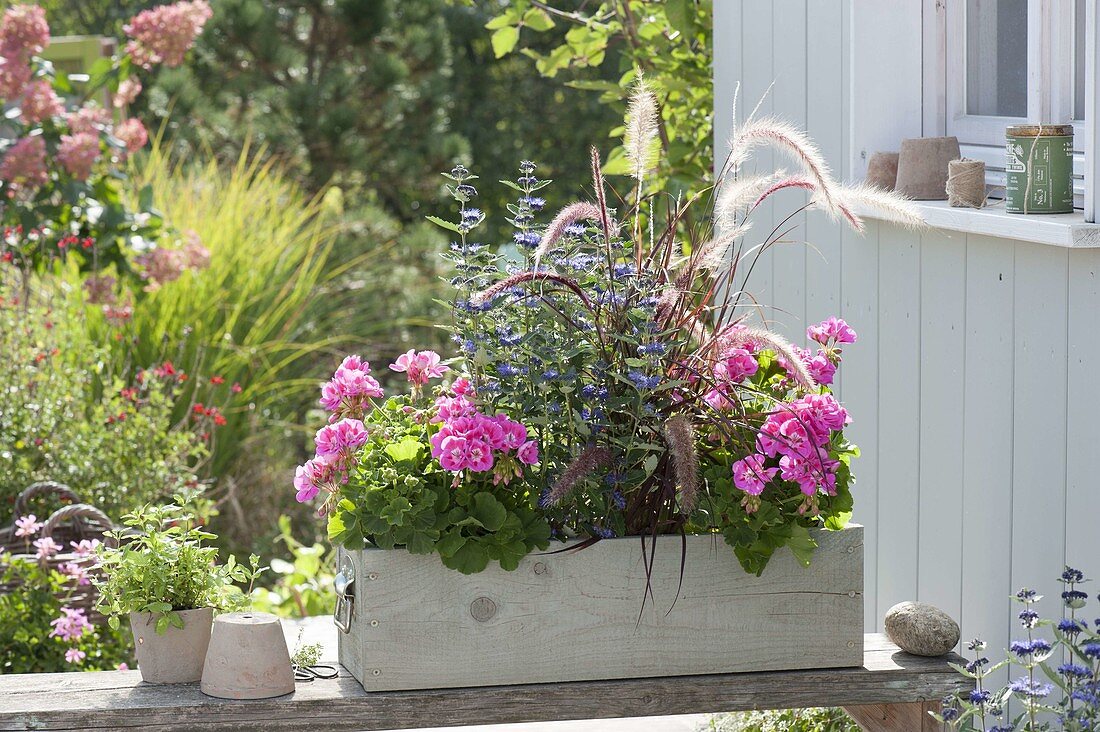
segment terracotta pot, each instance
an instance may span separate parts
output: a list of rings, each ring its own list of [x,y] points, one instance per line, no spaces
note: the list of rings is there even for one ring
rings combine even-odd
[[[210,696],[231,699],[260,699],[284,695],[294,691],[295,682],[287,645],[279,619],[271,614],[256,612],[239,612],[219,615],[214,623],[213,631],[202,674],[201,691]]]
[[[140,612],[130,612],[130,621],[135,643],[136,657],[143,681],[156,684],[196,682],[200,680],[204,662],[211,636],[213,609],[208,607],[179,611],[179,615],[183,623],[183,628],[177,628],[170,625],[162,635],[155,632],[159,614]]]

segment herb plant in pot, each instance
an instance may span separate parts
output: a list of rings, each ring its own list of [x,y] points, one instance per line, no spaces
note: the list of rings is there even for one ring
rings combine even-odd
[[[106,615],[112,628],[118,628],[121,615],[128,614],[134,638],[136,658],[144,681],[151,683],[186,683],[200,680],[210,639],[214,611],[235,606],[243,597],[233,586],[234,581],[250,582],[260,571],[257,556],[251,557],[251,567],[237,564],[231,556],[225,565],[217,565],[217,548],[204,544],[216,536],[200,529],[193,515],[181,505],[142,507],[123,517],[124,529],[109,535],[117,541],[117,547],[103,546],[98,551],[103,578],[97,582],[100,593],[99,609]]]

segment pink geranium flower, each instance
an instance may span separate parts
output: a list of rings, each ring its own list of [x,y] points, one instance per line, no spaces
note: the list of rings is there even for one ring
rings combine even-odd
[[[409,382],[415,385],[420,386],[428,383],[429,379],[441,377],[450,368],[441,364],[440,356],[435,351],[419,351],[410,350],[406,353],[401,355],[389,368],[396,372],[405,372]]]
[[[521,463],[528,465],[537,465],[539,462],[539,452],[538,445],[534,440],[530,440],[523,443],[517,451],[517,457]]]
[[[362,421],[351,418],[345,418],[337,422],[321,428],[316,434],[315,441],[318,456],[333,456],[348,455],[364,445],[369,437],[368,433]]]
[[[855,331],[843,320],[833,316],[822,322],[807,329],[807,337],[823,345],[827,345],[831,341],[842,344],[855,343],[857,338]]]
[[[330,456],[318,456],[296,468],[294,483],[296,490],[296,500],[301,503],[308,502],[317,496],[322,489],[331,492],[336,490],[339,483],[345,479],[345,475],[336,460]]]
[[[734,483],[737,488],[751,495],[756,496],[761,494],[768,483],[773,480],[779,470],[773,467],[769,468],[764,466],[765,456],[758,454],[753,454],[733,464],[732,470]]]

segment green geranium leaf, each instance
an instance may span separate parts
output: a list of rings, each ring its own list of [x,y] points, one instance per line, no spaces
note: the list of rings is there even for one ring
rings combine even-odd
[[[471,515],[475,518],[489,531],[496,531],[501,528],[508,516],[508,512],[505,506],[489,492],[481,492],[474,495],[471,507]]]
[[[406,438],[398,442],[388,444],[385,448],[385,452],[397,463],[415,461],[421,456],[424,448],[422,443],[418,440],[414,438]]]
[[[452,556],[461,549],[467,540],[458,529],[453,529],[442,536],[437,543],[435,548],[441,557],[448,558]]]
[[[806,527],[796,524],[790,526],[790,537],[787,543],[795,557],[803,566],[807,567],[810,565],[813,553],[817,546],[817,544]]]
[[[443,558],[443,564],[464,574],[473,574],[483,571],[486,567],[490,559],[489,554],[485,546],[475,541],[466,541],[452,556]]]

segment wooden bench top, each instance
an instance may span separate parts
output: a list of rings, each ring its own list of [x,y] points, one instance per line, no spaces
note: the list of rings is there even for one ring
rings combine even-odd
[[[790,671],[396,692],[367,692],[341,668],[339,678],[299,684],[293,694],[268,700],[234,701],[205,697],[196,685],[145,685],[137,671],[10,675],[0,676],[0,730],[142,730],[294,730],[299,729],[362,730],[647,716],[748,710],[834,706],[867,710],[867,715],[884,721],[879,725],[859,719],[869,729],[921,729],[922,723],[891,723],[895,704],[912,710],[918,719],[924,702],[935,702],[966,685],[966,680],[948,666],[948,660],[961,661],[957,656],[930,659],[905,654],[880,634],[866,635],[863,668]],[[336,657],[335,630],[327,617],[305,622],[306,639],[324,643],[324,658]],[[287,627],[291,645],[297,635],[296,627]]]

